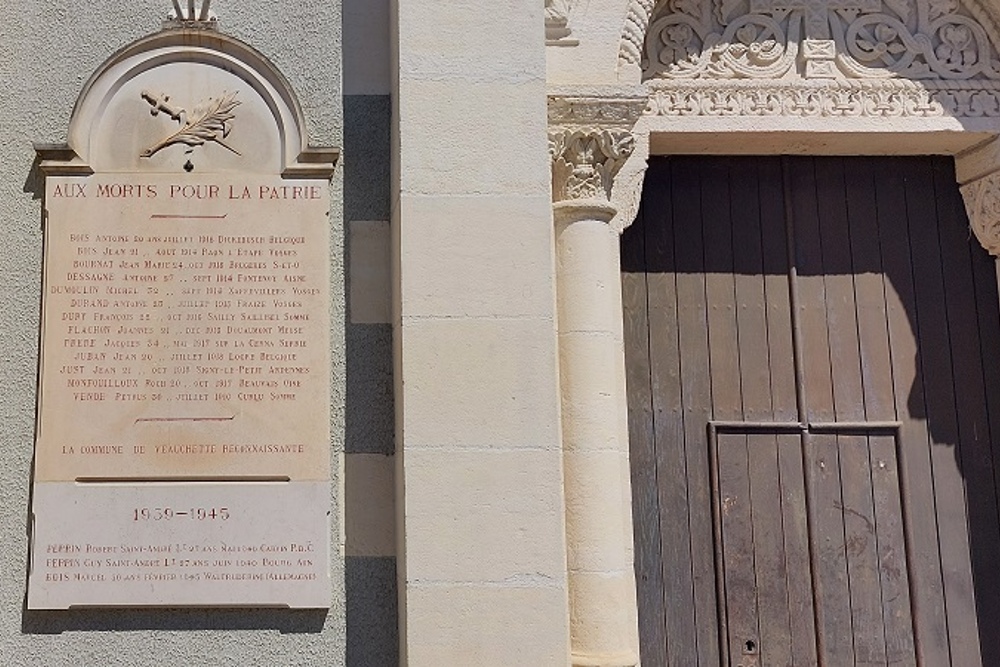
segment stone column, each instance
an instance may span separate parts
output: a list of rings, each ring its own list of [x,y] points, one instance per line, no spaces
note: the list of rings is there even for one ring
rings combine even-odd
[[[610,202],[613,180],[635,147],[630,129],[642,105],[615,106],[604,100],[571,100],[550,98],[550,150],[553,160],[553,195],[556,232],[557,322],[559,353],[572,664],[576,667],[632,667],[638,664],[637,612],[633,556],[619,248],[619,233],[610,224],[617,210]],[[588,124],[616,109],[625,111],[610,123]]]

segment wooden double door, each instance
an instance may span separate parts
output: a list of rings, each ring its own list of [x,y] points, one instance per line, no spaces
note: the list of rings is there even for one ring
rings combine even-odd
[[[651,160],[639,217],[621,239],[634,519],[642,660],[644,667],[922,665],[926,667],[1000,665],[1000,522],[997,487],[1000,434],[1000,318],[994,262],[970,235],[950,158],[669,157]]]

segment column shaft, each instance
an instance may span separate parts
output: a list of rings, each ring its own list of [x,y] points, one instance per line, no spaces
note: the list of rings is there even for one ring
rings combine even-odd
[[[571,622],[572,663],[577,667],[630,667],[638,663],[638,639],[632,537],[618,235],[595,209],[589,217],[566,219],[566,211],[556,207],[558,320]],[[570,210],[588,216],[585,208]]]

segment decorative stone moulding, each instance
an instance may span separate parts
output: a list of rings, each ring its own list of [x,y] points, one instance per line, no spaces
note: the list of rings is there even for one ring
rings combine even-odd
[[[683,81],[656,80],[649,82],[650,96],[644,114],[650,116],[742,116],[930,118],[934,117],[989,118],[1000,117],[1000,85],[991,81],[914,81],[900,78],[876,80],[799,81],[719,80],[700,79]]]
[[[656,4],[656,0],[630,0],[621,37],[621,44],[619,52],[619,65],[626,67],[630,66],[637,67],[641,65],[643,46],[650,17]]]
[[[630,169],[629,186],[623,188],[619,176],[626,164],[633,163],[637,145],[645,146],[646,142],[637,139],[632,130],[647,104],[647,96],[642,89],[615,89],[550,95],[548,102],[549,134],[549,149],[552,160],[552,193],[557,216],[568,215],[571,211],[609,221],[622,211],[619,200],[637,199],[637,192],[623,196],[623,190],[640,189],[645,166],[646,153],[639,155],[640,170]],[[638,180],[638,188],[632,181]]]

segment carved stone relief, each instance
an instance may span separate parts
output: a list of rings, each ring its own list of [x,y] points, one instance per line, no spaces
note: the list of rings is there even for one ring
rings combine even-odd
[[[1000,62],[996,26],[977,4],[948,0],[667,0],[654,13],[645,39],[642,66],[652,92],[646,114],[666,116],[684,115],[954,117],[1000,117]]]
[[[558,130],[549,132],[549,148],[552,159],[553,193],[554,201],[598,199],[609,200],[614,177],[623,165],[634,148],[634,140],[629,130],[609,130],[596,128],[573,130]]]
[[[571,0],[545,0],[544,8],[546,35],[546,40],[550,42],[561,40],[569,36],[571,31],[568,25],[569,14],[571,6]]]
[[[239,156],[240,152],[228,144],[226,140],[231,130],[231,122],[235,117],[234,109],[242,103],[236,99],[238,93],[225,92],[220,96],[215,98],[211,97],[195,106],[190,113],[185,109],[175,106],[170,101],[170,97],[164,94],[159,95],[143,90],[140,96],[152,106],[151,115],[156,116],[162,112],[182,125],[178,131],[143,151],[140,157],[149,158],[164,148],[181,142],[191,148],[202,146],[209,142],[213,142]]]
[[[901,77],[912,79],[965,80],[977,77],[1000,81],[1000,63],[990,39],[996,44],[996,28],[975,4],[971,10],[956,0],[668,0],[654,16],[646,37],[643,67],[645,77],[678,79],[719,78],[775,79],[798,78],[878,79]]]
[[[550,96],[548,104],[549,129],[549,151],[552,159],[553,199],[554,203],[580,201],[601,202],[608,203],[611,199],[615,177],[633,152],[635,145],[632,128],[640,116],[645,103],[642,97],[590,97]]]
[[[217,14],[211,8],[211,0],[201,0],[201,4],[198,8],[196,0],[172,0],[172,6],[163,23],[163,29],[218,30],[219,23]]]
[[[993,256],[1000,256],[1000,173],[994,173],[963,186],[961,190],[972,230],[983,247]]]

